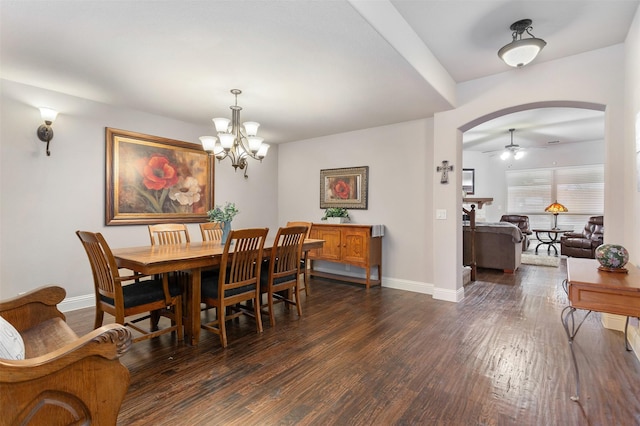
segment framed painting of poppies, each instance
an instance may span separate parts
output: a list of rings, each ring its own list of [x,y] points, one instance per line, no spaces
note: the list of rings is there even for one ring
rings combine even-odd
[[[350,209],[368,209],[368,166],[363,167],[342,168],[334,169],[324,169],[320,171],[320,208],[340,207]]]
[[[106,225],[148,224],[174,222],[203,222],[207,220],[207,211],[213,208],[214,190],[214,159],[204,151],[200,145],[106,127]]]

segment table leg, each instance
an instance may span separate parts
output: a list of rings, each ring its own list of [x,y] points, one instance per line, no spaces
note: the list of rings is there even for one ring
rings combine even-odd
[[[578,366],[573,345],[573,342],[581,326],[592,311],[588,311],[586,315],[576,325],[574,314],[576,309],[570,306],[566,306],[561,313],[561,320],[564,328],[567,335],[575,374],[576,391],[575,396],[571,396],[571,401],[579,401],[580,391],[580,383]]]
[[[629,344],[628,341],[628,327],[630,319],[629,315],[628,317],[627,315],[624,332],[625,348],[628,351],[632,351],[632,349]]]
[[[187,315],[185,325],[187,340],[192,345],[197,345],[199,341],[200,328],[201,324],[200,312],[201,278],[201,268],[195,268],[191,270],[191,282],[187,289],[188,294],[187,297],[188,302],[187,311]]]

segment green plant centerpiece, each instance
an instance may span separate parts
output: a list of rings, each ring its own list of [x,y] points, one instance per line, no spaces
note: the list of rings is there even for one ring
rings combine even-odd
[[[350,218],[347,209],[339,207],[333,207],[331,208],[326,208],[324,216],[321,220],[326,221],[330,223],[341,223],[348,222]]]
[[[215,205],[214,209],[208,211],[207,214],[209,221],[214,222],[221,222],[223,231],[221,242],[223,244],[225,244],[228,236],[231,229],[231,223],[234,217],[241,212],[235,207],[235,203],[228,202],[227,201],[223,207],[219,205]]]

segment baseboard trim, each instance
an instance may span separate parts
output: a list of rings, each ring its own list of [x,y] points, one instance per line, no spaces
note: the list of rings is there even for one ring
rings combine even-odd
[[[92,293],[88,295],[85,295],[73,297],[66,298],[58,305],[58,309],[62,312],[67,312],[76,310],[81,309],[93,307],[95,306],[95,297]]]
[[[464,299],[464,286],[455,291],[447,289],[438,288],[434,288],[433,298],[438,300],[442,300],[457,303]]]
[[[383,277],[382,282],[383,287],[408,291],[424,294],[433,295],[434,288],[433,284],[428,284],[428,283],[405,280],[400,279],[388,278]]]
[[[624,332],[625,325],[626,321],[626,316],[615,315],[613,314],[601,313],[601,322],[604,327],[612,330]]]

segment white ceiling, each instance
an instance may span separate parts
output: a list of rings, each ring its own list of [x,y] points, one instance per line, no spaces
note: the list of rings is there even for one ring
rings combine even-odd
[[[230,116],[229,105],[233,104],[232,87],[244,90],[238,102],[243,108],[242,119],[261,122],[260,134],[270,143],[280,143],[423,118],[452,107],[450,93],[454,93],[456,83],[510,70],[497,56],[497,50],[511,40],[510,24],[525,17],[533,20],[533,34],[549,43],[535,61],[547,61],[623,42],[640,0],[524,1],[501,0],[361,1],[213,1],[189,0],[141,1],[113,0],[59,1],[0,0],[0,74],[1,78],[206,126],[214,116]],[[475,129],[465,134],[465,140],[478,150],[488,150],[486,129]],[[544,140],[566,140],[577,132],[554,133],[561,125],[556,122],[536,131]],[[530,127],[540,126],[550,115],[530,113],[519,116]],[[513,125],[503,122],[494,123],[494,133],[500,134],[499,146],[508,143],[508,128]],[[586,118],[572,115],[565,118],[570,124]]]

